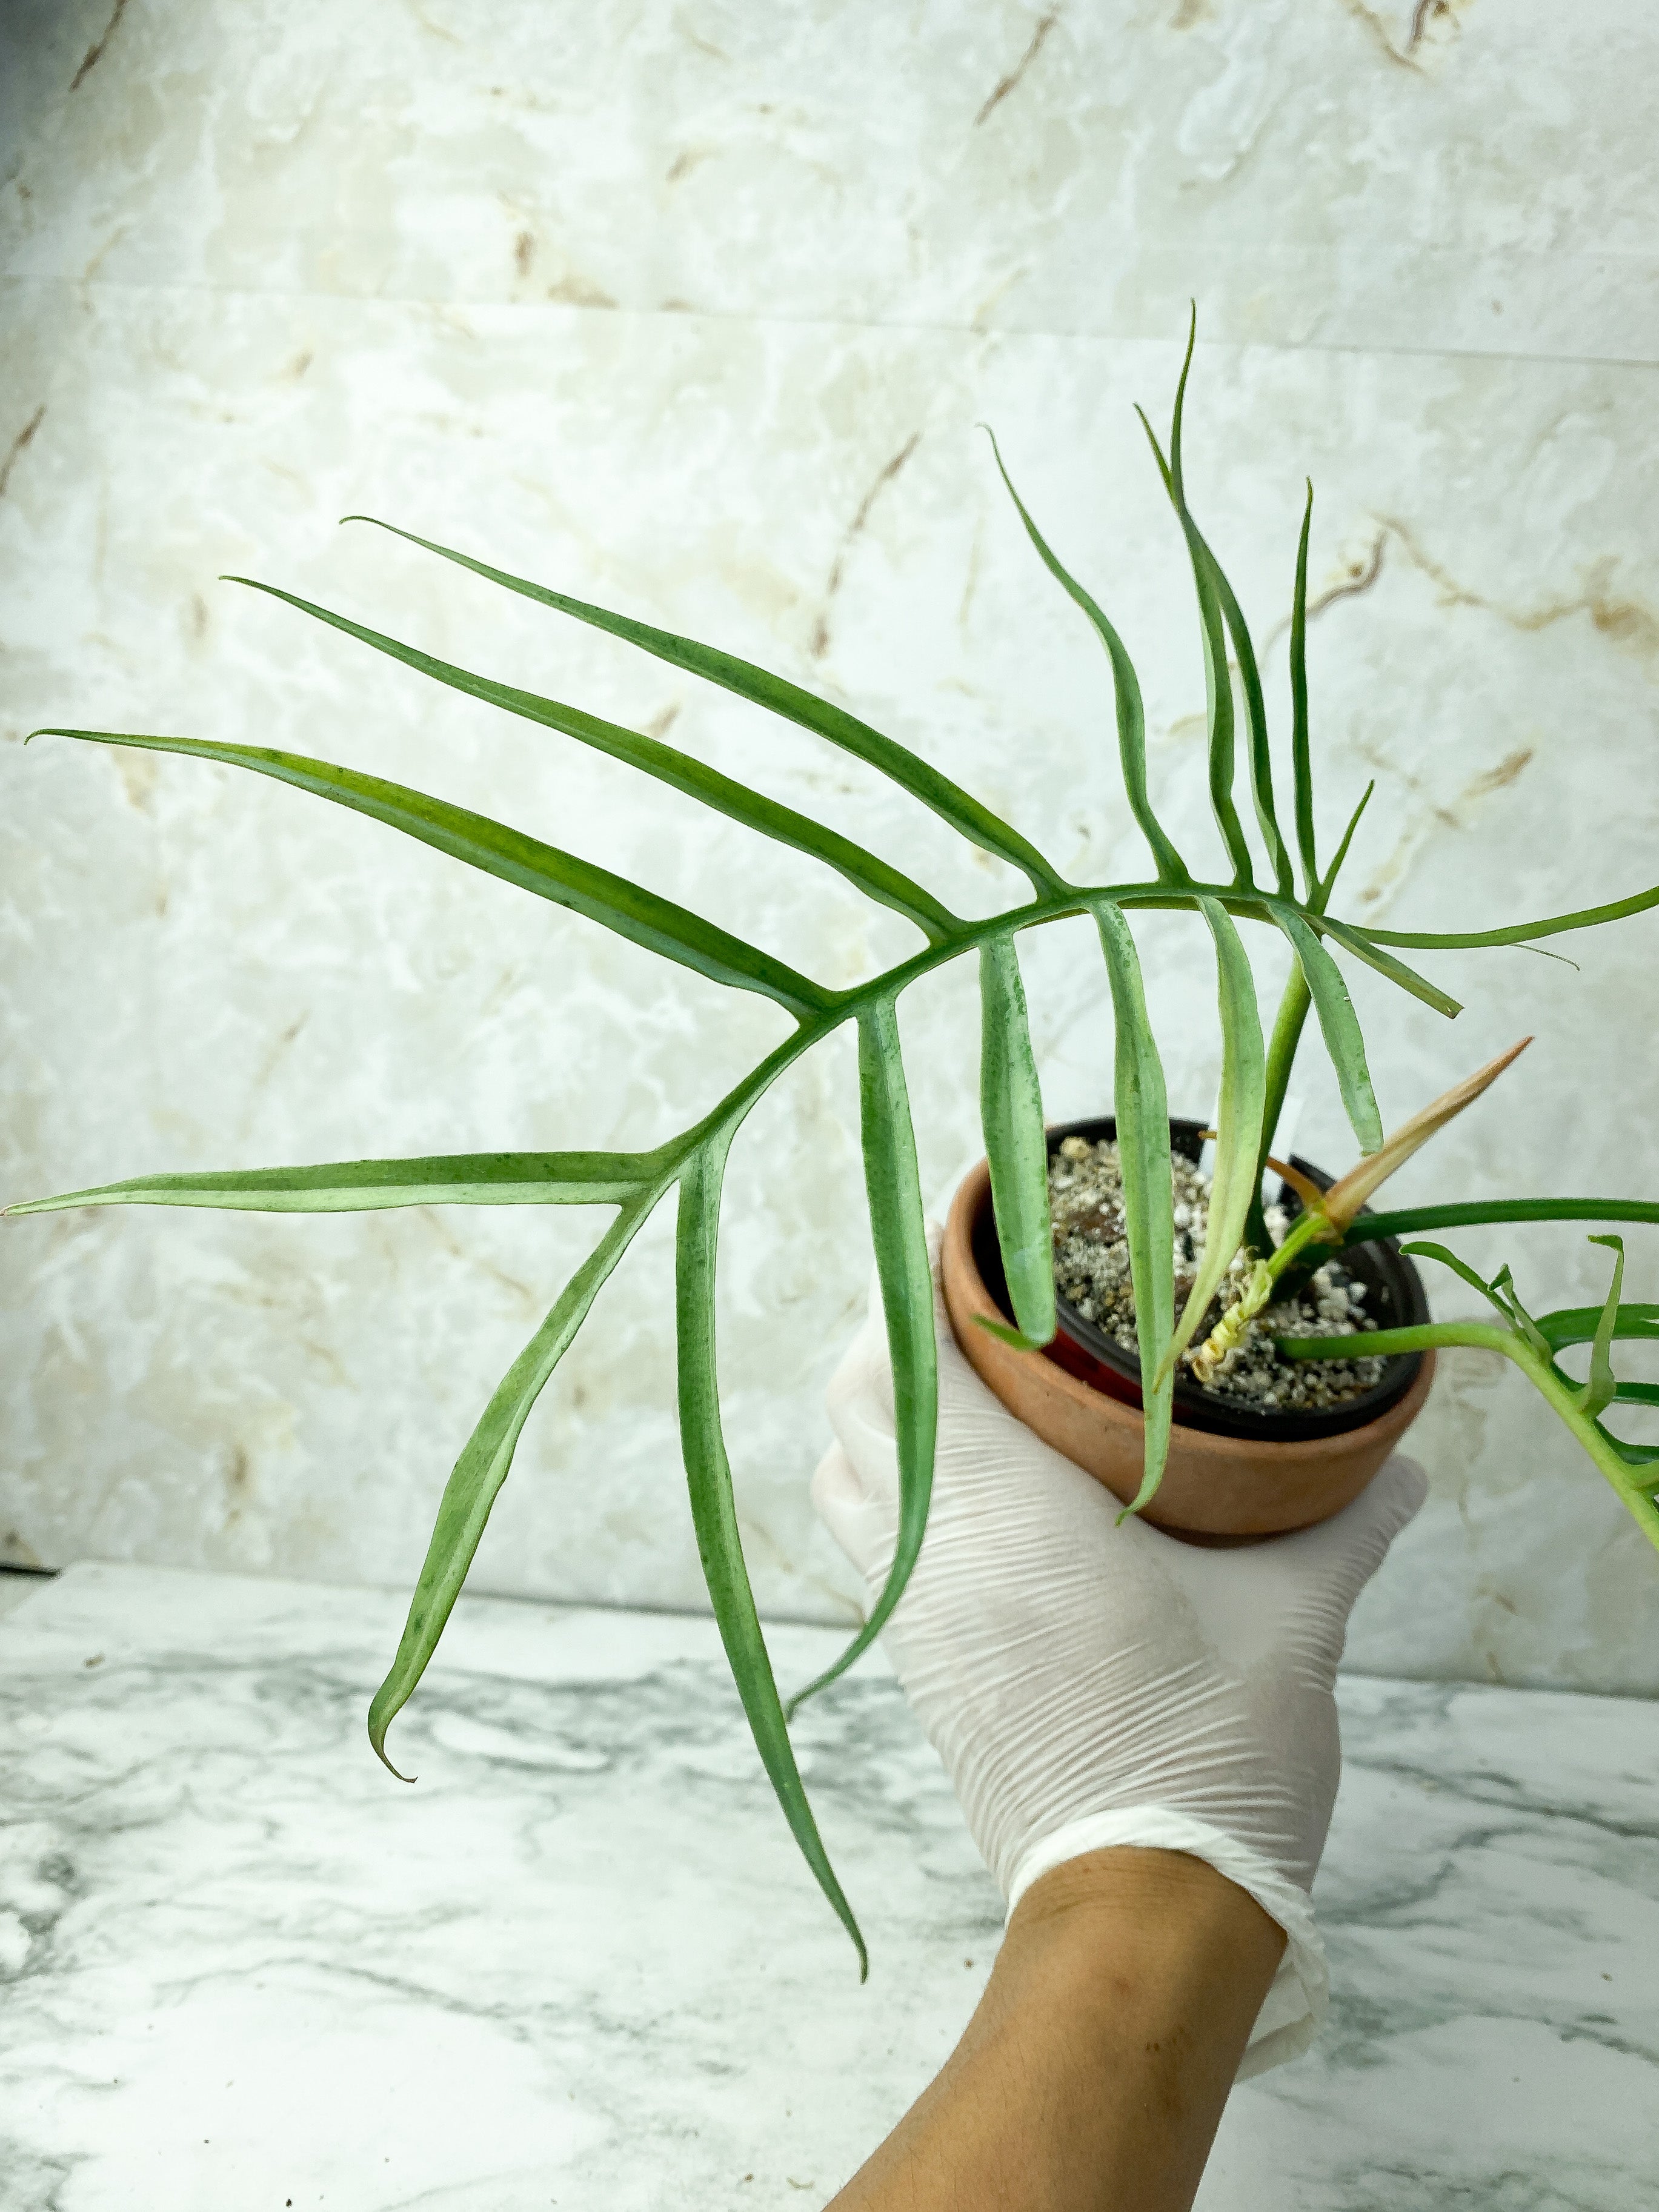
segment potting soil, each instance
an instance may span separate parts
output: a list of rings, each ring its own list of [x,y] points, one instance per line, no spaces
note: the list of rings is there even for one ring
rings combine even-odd
[[[1324,1261],[1297,1292],[1262,1310],[1209,1385],[1198,1386],[1189,1359],[1224,1313],[1242,1297],[1251,1270],[1251,1255],[1240,1254],[1235,1259],[1182,1363],[1183,1379],[1212,1395],[1249,1403],[1264,1412],[1286,1413],[1334,1407],[1374,1387],[1382,1380],[1384,1361],[1380,1356],[1294,1363],[1280,1357],[1273,1339],[1279,1336],[1361,1335],[1378,1326],[1364,1311],[1366,1291],[1336,1257]],[[1122,1181],[1115,1141],[1066,1138],[1048,1164],[1056,1289],[1080,1315],[1131,1353],[1139,1343],[1124,1213]],[[1210,1183],[1192,1162],[1176,1154],[1171,1163],[1175,1237],[1174,1312],[1179,1314],[1202,1266],[1207,1223]],[[1266,1210],[1267,1225],[1277,1248],[1289,1228],[1291,1217],[1276,1205]]]

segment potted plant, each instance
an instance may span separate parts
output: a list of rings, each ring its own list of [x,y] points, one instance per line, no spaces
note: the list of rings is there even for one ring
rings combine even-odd
[[[1165,453],[1147,429],[1191,561],[1206,677],[1209,793],[1231,872],[1218,881],[1195,875],[1156,816],[1147,793],[1142,702],[1132,660],[1105,613],[1063,568],[1013,494],[1032,545],[1097,632],[1110,660],[1124,793],[1150,849],[1152,872],[1135,882],[1080,886],[950,777],[849,713],[738,658],[592,605],[400,530],[433,554],[767,708],[881,771],[974,844],[1024,874],[1030,896],[988,920],[964,921],[911,878],[848,839],[656,739],[447,662],[270,586],[238,578],[439,682],[583,742],[836,869],[861,892],[914,923],[921,949],[855,988],[835,992],[658,894],[504,824],[396,783],[294,754],[189,738],[58,728],[52,734],[231,763],[349,807],[732,988],[766,995],[792,1016],[793,1030],[695,1124],[647,1152],[479,1153],[143,1178],[13,1206],[15,1214],[118,1203],[301,1212],[420,1205],[593,1205],[614,1209],[609,1224],[493,1395],[448,1479],[399,1647],[368,1713],[375,1752],[434,1653],[532,1408],[621,1255],[654,1208],[676,1192],[678,1408],[691,1510],[714,1612],[762,1759],[803,1853],[864,1959],[862,1938],[823,1848],[799,1776],[744,1566],[722,1431],[715,1364],[714,1290],[725,1164],[744,1117],[780,1073],[846,1023],[857,1027],[863,1160],[896,1392],[902,1507],[896,1558],[877,1606],[818,1689],[869,1646],[901,1596],[927,1527],[937,1414],[931,1265],[895,1007],[906,986],[952,960],[977,957],[983,1011],[981,1088],[991,1218],[1008,1310],[960,1318],[969,1355],[1038,1361],[1058,1340],[1048,1149],[1015,944],[1020,931],[1081,914],[1097,921],[1115,1015],[1115,1148],[1142,1407],[1093,1394],[1132,1434],[1139,1478],[1130,1506],[1154,1507],[1170,1454],[1177,1377],[1210,1389],[1246,1332],[1273,1320],[1296,1263],[1429,1229],[1515,1219],[1659,1219],[1659,1206],[1618,1200],[1545,1199],[1449,1204],[1369,1216],[1358,1208],[1390,1167],[1497,1073],[1496,1064],[1385,1144],[1358,1022],[1332,951],[1343,951],[1449,1017],[1458,1004],[1396,957],[1400,949],[1515,945],[1659,905],[1659,890],[1565,915],[1449,935],[1367,929],[1329,912],[1333,889],[1365,800],[1328,861],[1316,850],[1304,657],[1310,489],[1297,553],[1291,641],[1292,847],[1279,822],[1261,675],[1240,606],[1186,502],[1182,441],[1190,339]],[[1449,1343],[1482,1343],[1513,1359],[1561,1416],[1659,1548],[1659,1454],[1619,1442],[1601,1419],[1613,1403],[1659,1401],[1653,1387],[1616,1381],[1608,1358],[1613,1339],[1659,1334],[1659,1308],[1620,1304],[1621,1258],[1603,1308],[1530,1317],[1504,1273],[1480,1287],[1498,1315],[1492,1324],[1431,1325],[1419,1309],[1365,1337],[1370,1356],[1409,1360]],[[1176,1318],[1170,1119],[1128,915],[1152,908],[1201,917],[1217,961],[1224,1064],[1202,1266]],[[1314,1012],[1364,1158],[1331,1188],[1289,1163],[1297,1220],[1275,1244],[1261,1194],[1291,1064],[1310,1010]],[[1237,922],[1279,931],[1295,960],[1267,1044]],[[1310,1334],[1273,1341],[1290,1363],[1351,1358],[1354,1336]],[[1266,865],[1261,878],[1236,800],[1240,749]],[[1270,1498],[1279,1468],[1305,1444],[1270,1442],[1255,1491]],[[1557,1364],[1565,1346],[1592,1343],[1589,1382],[1575,1385]],[[1477,1279],[1437,1245],[1413,1249]],[[1415,1383],[1395,1402],[1414,1410]]]

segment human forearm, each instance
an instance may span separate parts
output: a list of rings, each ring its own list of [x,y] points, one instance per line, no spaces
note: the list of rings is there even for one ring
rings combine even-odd
[[[1283,1932],[1249,1896],[1197,1858],[1161,1850],[1115,1848],[1066,1863],[1034,1885],[1015,1911],[983,1999],[943,2072],[833,2203],[830,2212],[1187,2212],[1237,2068],[1284,1946]]]

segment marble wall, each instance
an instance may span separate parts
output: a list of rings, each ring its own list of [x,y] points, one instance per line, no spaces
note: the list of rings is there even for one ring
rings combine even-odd
[[[220,577],[252,574],[672,741],[866,841],[968,912],[991,912],[1017,883],[844,755],[339,515],[362,509],[782,668],[913,744],[1091,880],[1140,872],[1109,761],[1109,696],[1097,646],[1030,557],[975,426],[988,420],[1044,527],[1121,620],[1146,682],[1154,793],[1178,836],[1206,854],[1200,669],[1177,544],[1131,406],[1168,407],[1189,294],[1202,316],[1189,448],[1194,494],[1263,636],[1276,708],[1303,474],[1317,483],[1311,653],[1328,830],[1375,777],[1348,910],[1395,927],[1456,928],[1575,907],[1654,880],[1659,255],[1652,225],[1659,24],[1602,0],[1160,0],[1158,6],[624,4],[26,0],[0,29],[0,514],[5,1054],[0,1197],[161,1170],[471,1148],[649,1145],[691,1120],[781,1034],[781,1018],[360,820],[223,768],[21,738],[40,721],[216,736],[319,753],[480,806],[663,890],[838,986],[915,942],[843,884],[567,741],[453,696]],[[112,1210],[6,1224],[0,1558],[53,1565],[86,1555],[404,1584],[473,1415],[596,1231],[592,1215],[419,1211],[314,1221]],[[1659,1579],[1650,1552],[1518,1382],[1453,1358],[1418,1436],[1435,1494],[1355,1619],[1352,1660],[1395,1674],[1659,1690]],[[854,1322],[867,1269],[851,1059],[837,1039],[789,1077],[750,1121],[729,1182],[720,1351],[744,1528],[763,1601],[776,1614],[850,1619],[852,1582],[806,1510],[823,1381]],[[1353,979],[1388,1120],[1529,1030],[1539,1041],[1493,1099],[1400,1178],[1402,1195],[1654,1189],[1652,916],[1572,944],[1576,968],[1512,951],[1438,957],[1433,972],[1468,1006],[1455,1027],[1364,973]],[[477,1565],[483,1589],[679,1607],[701,1599],[675,1445],[668,1222],[641,1237],[533,1419]],[[903,1012],[927,1182],[942,1199],[977,1148],[973,978],[918,987]],[[1057,1115],[1104,1103],[1111,1060],[1097,955],[1069,925],[1024,947],[1048,1099]],[[1141,932],[1173,1098],[1206,1111],[1217,1073],[1207,956],[1185,921]],[[1465,1237],[1541,1305],[1598,1295],[1604,1263],[1575,1233]],[[1309,1055],[1297,1147],[1340,1165],[1349,1145],[1328,1073]],[[1651,1242],[1635,1235],[1631,1291],[1659,1291]]]

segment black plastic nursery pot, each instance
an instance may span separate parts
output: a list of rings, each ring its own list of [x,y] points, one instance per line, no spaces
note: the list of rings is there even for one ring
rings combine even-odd
[[[1391,1358],[1378,1384],[1340,1407],[1301,1413],[1260,1413],[1242,1401],[1236,1409],[1191,1383],[1177,1383],[1164,1481],[1142,1511],[1146,1521],[1200,1542],[1236,1542],[1312,1525],[1342,1510],[1367,1485],[1421,1410],[1433,1376],[1433,1356]],[[1144,1437],[1138,1360],[1062,1302],[1057,1337],[1042,1351],[1009,1344],[978,1322],[1013,1320],[996,1237],[988,1163],[982,1161],[962,1182],[950,1211],[942,1251],[941,1279],[954,1337],[969,1363],[1013,1415],[1126,1503],[1138,1495],[1143,1471]],[[1377,1239],[1343,1249],[1344,1264],[1367,1289],[1367,1306],[1381,1326],[1407,1325],[1429,1317],[1418,1273],[1392,1243]],[[1115,1119],[1105,1116],[1059,1125],[1048,1132],[1051,1151],[1073,1134],[1094,1141],[1115,1135]],[[1171,1145],[1195,1162],[1202,1147],[1202,1123],[1171,1119]],[[1322,1188],[1333,1179],[1299,1158],[1291,1163]],[[1284,1193],[1287,1211],[1300,1211],[1293,1193]]]
[[[1410,1390],[1422,1367],[1422,1354],[1390,1356],[1376,1384],[1336,1407],[1296,1413],[1260,1411],[1242,1401],[1226,1401],[1188,1381],[1176,1380],[1174,1389],[1174,1419],[1206,1433],[1285,1443],[1336,1435],[1364,1426],[1396,1406]],[[1369,1240],[1342,1249],[1342,1265],[1366,1292],[1366,1311],[1382,1329],[1423,1324],[1431,1317],[1419,1272],[1394,1240]],[[1137,1407],[1141,1403],[1139,1360],[1057,1295],[1057,1319],[1066,1345],[1056,1357],[1074,1373],[1085,1371],[1063,1350],[1081,1353],[1090,1364],[1083,1379]],[[1092,1143],[1115,1139],[1115,1118],[1109,1115],[1053,1126],[1048,1132],[1049,1157],[1070,1137]],[[1202,1152],[1204,1123],[1171,1117],[1171,1151],[1196,1164]],[[1319,1188],[1328,1188],[1336,1178],[1294,1154],[1289,1163]],[[1278,1201],[1293,1219],[1302,1210],[1301,1200],[1289,1184],[1280,1183]],[[1006,1297],[993,1223],[988,1260],[995,1269],[994,1295]]]

